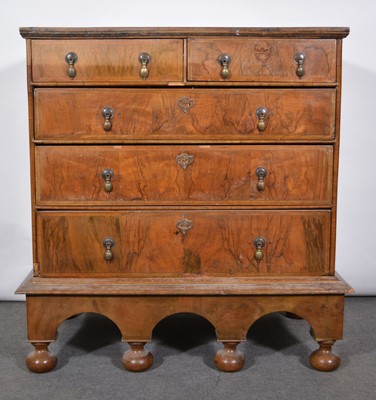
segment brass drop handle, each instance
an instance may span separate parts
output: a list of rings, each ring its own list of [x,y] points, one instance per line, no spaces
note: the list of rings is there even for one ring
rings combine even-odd
[[[112,170],[110,169],[104,169],[102,173],[102,178],[103,178],[105,182],[104,184],[104,188],[107,193],[109,193],[112,191],[113,187],[112,181],[114,174]]]
[[[220,66],[222,67],[220,73],[221,78],[225,79],[229,79],[230,75],[229,65],[231,61],[231,59],[230,55],[226,54],[221,54],[218,58],[217,60]]]
[[[102,109],[102,114],[105,119],[104,123],[103,124],[103,129],[106,131],[110,131],[112,128],[112,124],[111,120],[114,114],[113,109],[110,107],[107,106]]]
[[[266,243],[264,238],[262,237],[257,237],[254,241],[254,245],[256,248],[256,250],[254,254],[254,257],[258,263],[261,261],[264,255],[262,250]]]
[[[139,74],[142,79],[145,80],[147,79],[149,75],[149,71],[147,67],[151,60],[151,57],[149,53],[146,53],[144,52],[139,54],[139,60],[141,64],[141,67],[139,71]]]
[[[114,247],[115,243],[115,241],[110,237],[106,237],[103,241],[103,245],[105,248],[104,259],[108,262],[110,262],[113,258],[114,257],[112,249]]]
[[[76,69],[74,68],[74,64],[78,61],[78,57],[76,53],[72,52],[70,52],[66,55],[65,59],[69,66],[68,69],[67,73],[70,78],[71,79],[73,80],[75,78],[76,74]]]
[[[258,128],[259,132],[263,132],[266,128],[266,124],[265,120],[268,114],[268,110],[264,107],[259,107],[256,111],[256,115],[258,119],[257,126],[257,130]]]
[[[258,167],[255,172],[256,176],[258,180],[256,187],[259,192],[262,192],[265,188],[265,180],[264,182],[265,177],[267,174],[267,170],[263,167]]]
[[[305,61],[305,54],[303,53],[296,53],[294,57],[294,60],[297,65],[296,74],[299,78],[300,79],[302,78],[304,74],[304,70],[303,65]]]

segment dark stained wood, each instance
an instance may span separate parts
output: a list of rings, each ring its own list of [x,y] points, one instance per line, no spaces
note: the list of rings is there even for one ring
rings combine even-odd
[[[349,27],[264,27],[260,28],[244,27],[140,27],[90,27],[86,28],[48,27],[21,27],[20,34],[25,38],[41,39],[52,38],[60,39],[65,38],[85,38],[89,39],[102,38],[116,38],[139,37],[153,38],[162,36],[173,37],[208,36],[227,36],[240,37],[244,36],[267,37],[282,37],[291,38],[293,37],[311,39],[316,38],[343,38],[349,35]]]
[[[48,347],[48,343],[43,343],[36,342],[32,343],[35,349],[26,357],[26,365],[29,370],[33,372],[42,373],[48,372],[55,368],[57,361],[57,357],[53,354],[49,352]]]
[[[175,39],[164,39],[151,41],[141,39],[137,40],[92,40],[88,42],[84,40],[56,41],[52,40],[32,41],[32,78],[34,82],[51,83],[63,82],[67,84],[72,82],[82,84],[95,83],[103,81],[110,81],[114,84],[124,82],[143,85],[164,83],[172,81],[183,81],[183,44],[181,40]],[[145,81],[139,76],[140,65],[139,54],[144,52],[150,54],[151,60],[148,66],[149,76]],[[74,66],[77,72],[73,80],[67,75],[68,65],[64,57],[70,52],[76,52],[78,59]]]
[[[224,342],[224,348],[218,351],[217,352],[215,358],[215,363],[217,368],[225,372],[235,372],[243,368],[245,361],[244,355],[241,351],[237,349],[238,342]]]
[[[269,82],[336,82],[336,40],[322,40],[308,41],[304,39],[268,39],[261,37],[256,39],[230,38],[194,38],[188,40],[188,81],[246,81]],[[221,67],[218,62],[218,57],[222,54],[227,54],[232,58],[229,65],[230,75],[229,79],[223,79],[220,75]],[[301,79],[296,74],[297,65],[294,60],[294,55],[302,52],[306,58],[303,66],[304,74]]]
[[[329,253],[330,211],[267,211],[222,211],[204,212],[187,210],[179,212],[128,212],[120,213],[90,212],[81,213],[45,212],[38,213],[38,252],[41,276],[180,276],[187,274],[222,276],[237,276],[279,274],[292,275],[320,275],[327,274],[329,269]],[[266,241],[263,259],[258,263],[254,256],[256,249],[252,241],[261,235]],[[105,262],[103,241],[107,237],[114,238],[113,261]],[[193,227],[184,235],[177,227],[177,222],[184,219],[191,221]],[[43,237],[49,237],[49,241],[43,241]]]
[[[144,348],[145,343],[133,342],[129,342],[130,349],[125,352],[122,359],[123,365],[127,370],[134,372],[139,372],[144,371],[148,369],[152,366],[153,362],[153,355]]]
[[[208,204],[242,204],[255,205],[331,206],[332,196],[332,146],[325,145],[285,146],[270,145],[258,146],[221,145],[178,146],[36,146],[36,172],[37,182],[36,201],[37,205],[72,205],[77,204],[109,206],[118,205],[171,204],[192,204],[204,202]],[[111,192],[106,192],[102,172],[109,167],[113,170],[114,176],[112,180],[113,188]],[[258,179],[255,172],[261,166],[266,169],[265,188],[262,192],[257,190]],[[176,157],[183,154],[193,156],[193,162],[184,169],[177,162]]]
[[[157,142],[200,140],[230,141],[251,140],[275,141],[279,140],[300,141],[319,140],[328,141],[333,140],[335,131],[335,89],[208,89],[115,89],[35,89],[35,138],[47,141],[51,139],[72,142],[79,140],[99,140],[103,142],[113,139],[120,139],[125,142],[129,139],[150,140]],[[256,110],[260,107],[267,107],[266,129],[261,133],[257,128]],[[104,119],[102,109],[108,106],[112,107],[115,114],[112,120],[112,131],[105,131],[103,127]],[[194,105],[185,112],[179,107],[178,101],[186,97],[194,101]]]
[[[341,361],[339,356],[332,352],[332,347],[336,341],[319,341],[319,349],[311,353],[310,358],[310,362],[312,367],[317,370],[325,372],[330,372],[336,370],[339,366]]]

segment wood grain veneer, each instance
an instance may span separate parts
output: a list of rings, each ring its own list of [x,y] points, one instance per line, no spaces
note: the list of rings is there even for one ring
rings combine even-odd
[[[115,89],[35,89],[35,138],[43,141],[54,140],[73,142],[80,140],[97,140],[130,139],[160,141],[181,141],[200,140],[231,141],[235,140],[300,141],[318,140],[331,141],[335,135],[335,90],[329,89],[213,89]],[[114,115],[111,119],[112,127],[110,131],[103,130],[104,117],[101,110],[108,105],[113,109]],[[267,107],[266,130],[260,132],[257,127],[258,121],[256,110],[260,107]],[[185,111],[179,107],[179,100],[185,98],[193,101],[192,107]]]
[[[67,318],[83,312],[95,312],[105,315],[116,323],[129,347],[122,359],[124,367],[132,371],[143,371],[152,365],[153,357],[144,346],[151,338],[153,328],[162,319],[179,312],[197,313],[212,323],[223,346],[214,357],[215,366],[224,371],[237,371],[244,366],[244,357],[236,345],[246,339],[247,330],[259,317],[272,312],[284,312],[306,319],[320,347],[309,356],[312,367],[321,371],[338,369],[340,358],[331,350],[335,341],[342,338],[344,295],[353,289],[335,272],[336,211],[340,129],[342,39],[348,35],[349,28],[21,28],[20,33],[26,39],[29,111],[33,244],[33,270],[16,292],[27,295],[28,338],[35,348],[26,358],[26,366],[33,372],[48,372],[56,366],[57,359],[47,348],[55,339],[59,325]],[[151,56],[150,62],[142,67],[139,57],[145,51]],[[228,54],[232,60],[226,66],[217,61],[221,54]],[[65,56],[74,51],[79,58],[69,66]],[[114,114],[105,120],[103,107],[110,107]],[[295,57],[300,53],[304,60],[299,69]],[[256,175],[256,168],[265,168],[266,176]],[[266,108],[266,116],[255,113],[259,108]],[[104,181],[104,169],[113,171]]]

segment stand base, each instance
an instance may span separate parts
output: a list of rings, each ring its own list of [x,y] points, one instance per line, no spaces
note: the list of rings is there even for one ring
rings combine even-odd
[[[204,279],[153,280],[153,284],[139,283],[135,280],[85,279],[65,279],[31,278],[19,289],[18,293],[26,293],[29,341],[34,345],[35,349],[26,359],[27,367],[34,372],[47,372],[55,367],[57,360],[48,350],[48,344],[56,338],[58,326],[65,320],[77,314],[88,312],[99,313],[109,318],[118,326],[124,341],[129,343],[130,349],[124,353],[123,364],[126,369],[135,372],[144,371],[152,366],[154,356],[143,347],[151,339],[153,328],[163,319],[175,313],[194,313],[207,319],[215,328],[218,340],[224,343],[224,348],[215,354],[215,365],[222,371],[232,372],[240,370],[244,365],[244,355],[236,348],[239,343],[246,340],[246,334],[253,323],[264,315],[275,312],[282,312],[305,319],[310,325],[315,339],[321,347],[311,354],[310,361],[313,368],[322,371],[333,371],[340,365],[340,358],[330,351],[335,341],[342,338],[344,295],[350,289],[342,281],[334,277],[320,278],[295,278],[298,284],[292,285],[290,278],[274,280],[279,284],[275,286],[269,281],[269,287],[266,279],[244,279],[239,283],[239,279],[219,279],[214,283],[202,283]]]

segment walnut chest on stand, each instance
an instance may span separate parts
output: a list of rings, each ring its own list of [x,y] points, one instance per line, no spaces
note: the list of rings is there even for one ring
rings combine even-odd
[[[153,327],[165,317],[180,312],[196,313],[211,322],[223,347],[214,357],[216,366],[222,371],[237,371],[244,365],[244,356],[237,348],[254,322],[268,313],[281,312],[305,318],[319,347],[310,357],[312,367],[326,372],[339,367],[340,359],[331,349],[335,341],[342,338],[344,295],[351,289],[335,272],[336,206],[341,90],[341,60],[342,40],[350,31],[345,28],[20,28],[21,35],[26,39],[29,105],[34,269],[16,292],[26,294],[28,339],[35,349],[26,359],[27,367],[34,372],[46,372],[55,367],[57,359],[47,348],[56,338],[58,327],[64,320],[79,313],[94,312],[108,317],[119,327],[123,340],[130,345],[123,357],[124,367],[132,371],[142,371],[152,366],[153,356],[144,346],[151,340]]]

